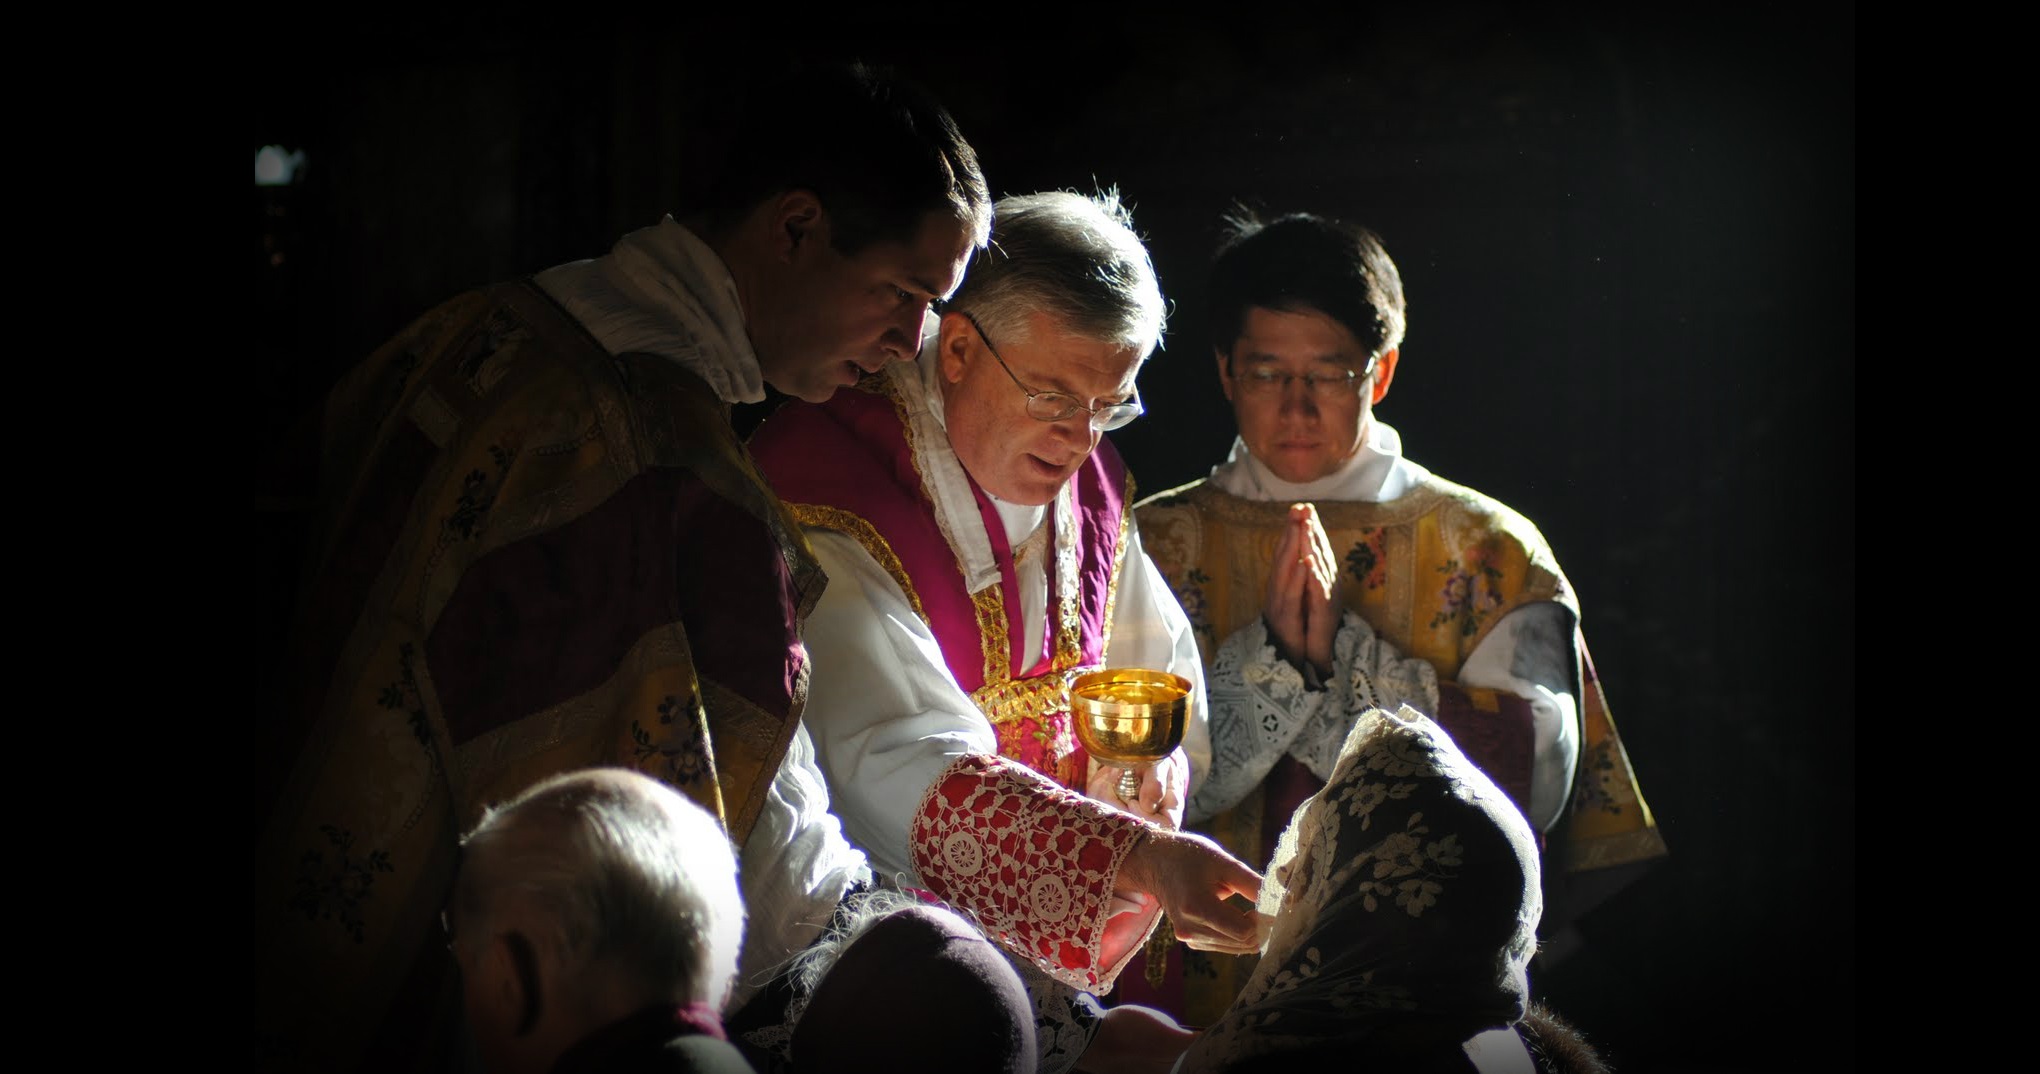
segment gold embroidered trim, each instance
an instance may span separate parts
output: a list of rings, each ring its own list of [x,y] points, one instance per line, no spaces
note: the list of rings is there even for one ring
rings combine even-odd
[[[1431,475],[1397,499],[1386,503],[1324,500],[1316,503],[1325,528],[1361,528],[1407,524],[1435,510],[1442,500],[1484,501],[1491,506],[1504,506],[1473,490]],[[1287,521],[1290,501],[1254,501],[1232,496],[1206,481],[1158,495],[1157,500],[1178,496],[1222,521],[1277,527]]]
[[[1081,598],[1081,552],[1076,537],[1074,484],[1066,484],[1064,493],[1057,496],[1052,509],[1056,540],[1055,573],[1056,612],[1052,667],[1059,672],[1075,667],[1081,657],[1080,644]],[[1030,653],[1024,666],[1031,667],[1035,654]],[[1045,621],[1049,611],[1045,606]]]
[[[971,696],[993,725],[1003,725],[1029,717],[1040,719],[1051,713],[1067,711],[1069,707],[1067,680],[1059,672],[1021,680],[1008,680],[985,686],[973,692]]]
[[[1101,656],[1109,647],[1115,616],[1118,581],[1124,568],[1130,525],[1132,521],[1135,490],[1133,477],[1130,472],[1125,475],[1125,489],[1113,567],[1108,577],[1108,584],[1100,640]]]
[[[971,595],[978,621],[984,658],[983,690],[995,687],[1010,681],[1010,643],[1000,587],[997,583]]]
[[[1667,844],[1656,827],[1632,831],[1580,841],[1571,844],[1564,866],[1565,872],[1576,873],[1653,860],[1669,856]]]
[[[893,552],[888,543],[868,521],[848,510],[828,505],[788,503],[787,510],[803,527],[828,529],[852,537],[889,573],[901,588],[916,615],[926,624],[929,620],[903,564]]]

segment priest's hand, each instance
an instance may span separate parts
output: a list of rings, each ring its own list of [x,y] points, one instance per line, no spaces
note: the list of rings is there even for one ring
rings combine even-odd
[[[1117,789],[1118,780],[1124,769],[1093,759],[1085,791],[1091,798],[1119,808],[1140,818],[1173,829],[1181,829],[1189,771],[1188,755],[1180,747],[1166,758],[1142,772],[1140,789],[1135,800],[1121,799]]]
[[[1338,564],[1313,504],[1299,503],[1290,506],[1290,516],[1274,554],[1264,601],[1264,621],[1283,658],[1299,664],[1306,659],[1327,679],[1333,670],[1333,642],[1341,619],[1336,594]]]
[[[1161,903],[1177,936],[1193,949],[1230,954],[1254,953],[1260,949],[1260,919],[1251,902],[1258,898],[1262,877],[1204,836],[1154,827],[1135,845],[1122,864],[1115,882],[1115,894],[1150,894]],[[1235,895],[1246,899],[1246,905],[1231,900]]]

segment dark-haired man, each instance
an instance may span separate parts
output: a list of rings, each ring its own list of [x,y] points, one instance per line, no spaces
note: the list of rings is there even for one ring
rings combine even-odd
[[[1242,218],[1214,260],[1210,304],[1217,373],[1240,430],[1229,458],[1206,479],[1158,494],[1137,510],[1148,548],[1192,619],[1207,663],[1213,748],[1210,776],[1196,787],[1188,815],[1246,861],[1265,862],[1295,803],[1322,785],[1358,712],[1406,704],[1437,720],[1557,849],[1557,872],[1597,870],[1659,858],[1665,848],[1633,777],[1581,638],[1578,603],[1546,542],[1528,519],[1488,496],[1437,477],[1402,454],[1399,433],[1373,415],[1399,368],[1407,308],[1398,271],[1377,237],[1364,229],[1305,213],[1268,221]],[[1217,1017],[1243,980],[1241,960],[1219,960],[1185,976],[1193,995],[1139,996],[1203,1025]]]
[[[460,832],[483,808],[559,771],[595,765],[630,766],[674,785],[718,818],[743,854],[745,878],[797,874],[820,916],[775,918],[747,944],[764,955],[803,948],[866,866],[835,832],[811,753],[798,748],[808,669],[798,625],[824,581],[798,529],[760,478],[728,423],[731,404],[763,400],[765,386],[813,400],[915,350],[930,303],[951,293],[989,226],[990,200],[973,152],[941,107],[901,81],[865,69],[827,67],[779,81],[729,154],[736,164],[703,203],[622,238],[608,255],[462,295],[428,312],[343,379],[327,400],[319,424],[320,506],[276,735],[255,875],[258,1065],[271,1069],[439,1068],[453,1055],[446,956],[434,939]]]

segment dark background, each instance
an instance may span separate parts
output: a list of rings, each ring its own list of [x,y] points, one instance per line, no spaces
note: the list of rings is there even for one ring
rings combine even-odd
[[[1131,204],[1176,315],[1141,384],[1150,414],[1114,436],[1146,493],[1200,477],[1225,454],[1233,429],[1210,363],[1201,278],[1224,211],[1235,201],[1344,216],[1376,228],[1401,268],[1412,308],[1401,368],[1379,414],[1401,430],[1412,459],[1510,503],[1539,523],[1583,599],[1586,632],[1632,760],[1673,855],[1581,923],[1584,945],[1532,982],[1624,1072],[1848,1068],[1855,1057],[1854,18],[1850,10],[1601,14],[1549,6],[1456,4],[1350,12],[1339,19],[1192,29],[1190,18],[1074,24],[1053,39],[970,32],[773,38],[657,22],[532,28],[427,16],[397,36],[309,33],[256,100],[252,143],[303,151],[307,163],[289,187],[257,187],[256,361],[273,436],[342,370],[427,307],[468,287],[603,253],[624,232],[652,223],[714,165],[744,78],[761,61],[849,55],[897,65],[937,92],[978,150],[995,194],[1114,184]]]

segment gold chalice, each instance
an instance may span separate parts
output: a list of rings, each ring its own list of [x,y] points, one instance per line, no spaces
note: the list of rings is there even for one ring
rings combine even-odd
[[[1123,801],[1132,802],[1138,799],[1142,772],[1167,758],[1180,744],[1185,733],[1191,684],[1187,679],[1168,672],[1142,668],[1109,668],[1073,673],[1069,681],[1075,734],[1093,758],[1124,769],[1115,788]]]

